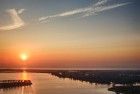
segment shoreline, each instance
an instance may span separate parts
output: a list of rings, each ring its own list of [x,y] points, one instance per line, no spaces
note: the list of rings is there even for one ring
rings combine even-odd
[[[13,73],[27,71],[25,72],[39,73],[46,73],[54,71],[94,71],[92,72],[97,71],[110,71],[114,72],[112,71],[116,72],[119,71],[117,72],[122,71],[126,72],[124,71],[131,72],[137,72],[135,71],[140,72],[140,70],[135,70],[137,69],[133,70],[129,70],[131,69],[125,70],[119,70],[115,69],[117,70],[113,69],[114,70],[109,69],[105,70],[106,69],[99,69],[95,70],[97,69],[89,70],[91,69],[85,70],[87,69],[83,70],[85,69],[48,69],[44,68],[46,69],[42,69],[38,68],[40,69],[36,68],[38,69],[34,68],[8,68],[10,69],[6,68],[0,68],[0,73]]]

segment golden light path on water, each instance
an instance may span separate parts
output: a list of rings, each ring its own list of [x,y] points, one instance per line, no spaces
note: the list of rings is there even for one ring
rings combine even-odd
[[[21,87],[21,94],[35,94],[33,91],[31,86],[29,86],[23,87],[25,86]],[[31,80],[31,79],[26,71],[24,70],[21,74],[21,79],[24,80]]]
[[[26,71],[23,71],[22,74],[21,79],[24,80],[28,80],[28,76]]]

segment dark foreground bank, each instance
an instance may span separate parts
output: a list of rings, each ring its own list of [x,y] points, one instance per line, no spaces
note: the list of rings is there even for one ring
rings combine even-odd
[[[121,94],[119,93],[124,94],[140,94],[140,86],[114,86],[116,87],[112,87],[107,90],[112,91],[117,93],[115,94]]]

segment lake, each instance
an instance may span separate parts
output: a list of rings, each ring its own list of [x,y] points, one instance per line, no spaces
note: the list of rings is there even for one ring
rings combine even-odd
[[[33,84],[32,86],[20,87],[4,89],[0,89],[0,94],[116,94],[107,90],[109,86],[105,85],[97,85],[86,82],[82,82],[78,80],[72,80],[68,78],[59,78],[50,74],[46,73],[31,73],[24,72],[20,73],[0,73],[0,80],[9,80],[22,79],[24,80],[29,79],[31,80]]]

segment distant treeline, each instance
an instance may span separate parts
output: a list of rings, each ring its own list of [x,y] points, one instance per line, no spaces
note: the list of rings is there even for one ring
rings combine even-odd
[[[57,76],[61,78],[70,78],[76,80],[86,81],[91,83],[102,84],[116,84],[129,85],[133,85],[137,83],[140,83],[140,71],[133,71],[127,70],[129,71],[124,70],[120,71],[119,69],[119,71],[115,70],[96,70],[86,71],[82,70],[74,71],[68,71],[64,70],[66,71],[60,70],[62,71],[55,71],[51,72],[51,74]]]

